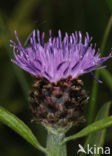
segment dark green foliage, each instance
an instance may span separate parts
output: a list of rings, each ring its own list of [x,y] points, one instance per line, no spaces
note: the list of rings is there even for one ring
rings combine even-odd
[[[33,118],[29,109],[29,105],[27,101],[29,86],[31,89],[32,80],[28,77],[31,77],[10,62],[10,58],[12,57],[12,50],[9,45],[9,39],[15,40],[14,37],[13,31],[17,30],[18,34],[21,39],[23,46],[26,39],[31,32],[34,28],[38,28],[42,31],[48,32],[49,28],[53,30],[53,34],[57,35],[56,33],[58,29],[61,29],[63,34],[66,32],[70,33],[76,30],[81,30],[85,34],[86,30],[93,38],[93,43],[97,43],[97,47],[101,47],[102,52],[103,56],[107,56],[110,52],[112,45],[112,39],[111,22],[109,30],[107,29],[109,20],[111,15],[112,7],[112,0],[91,0],[50,0],[20,0],[16,1],[12,0],[1,1],[0,8],[0,105],[1,105],[18,116],[21,119],[29,126],[36,135],[39,141],[43,144],[45,144],[45,140],[46,134],[44,129],[38,125],[36,129],[35,123],[30,122]],[[89,74],[82,77],[84,82],[87,93],[90,97],[91,105],[89,101],[86,111],[86,120],[90,119],[90,123],[94,118],[101,107],[105,102],[112,99],[112,63],[112,59],[106,63],[108,67],[106,70],[102,70],[99,73],[99,78],[105,82],[103,84],[99,84],[94,81],[94,87],[92,84],[93,78]],[[18,135],[7,127],[0,123],[0,156],[26,156],[42,156],[43,154],[38,151],[34,148],[28,144]],[[79,143],[82,144],[85,142],[85,137],[84,140],[80,140],[75,143],[68,144],[68,152],[70,156],[73,156],[77,149]],[[108,130],[105,140],[105,145],[112,147],[111,130]],[[79,131],[81,129],[76,127],[75,131]],[[87,122],[86,125],[82,125],[82,129],[87,126]],[[71,130],[70,134],[74,134],[74,130]],[[91,108],[91,112],[88,116],[87,110],[89,113]],[[94,94],[90,93],[92,89]],[[109,113],[112,114],[112,109]],[[46,34],[46,40],[48,37]]]

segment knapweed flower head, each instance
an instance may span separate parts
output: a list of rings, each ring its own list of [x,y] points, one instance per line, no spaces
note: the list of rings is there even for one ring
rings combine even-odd
[[[66,32],[63,39],[60,30],[57,37],[52,37],[51,30],[49,33],[49,38],[48,42],[45,42],[45,36],[44,32],[40,37],[40,32],[34,30],[32,35],[29,40],[30,40],[30,44],[28,47],[24,48],[19,40],[16,31],[15,33],[18,44],[12,41],[11,42],[11,46],[13,47],[14,55],[15,59],[11,60],[18,66],[28,72],[36,78],[36,80],[33,86],[35,89],[30,96],[31,98],[32,110],[35,115],[37,120],[42,123],[49,125],[53,127],[65,127],[69,125],[69,123],[77,124],[78,122],[82,121],[82,117],[83,107],[87,98],[85,91],[82,89],[83,83],[78,77],[82,75],[105,67],[106,66],[100,66],[111,57],[111,55],[104,57],[100,58],[100,54],[98,50],[97,52],[90,43],[92,38],[89,37],[88,32],[83,40],[82,37],[81,32],[76,32],[71,34],[69,37]]]

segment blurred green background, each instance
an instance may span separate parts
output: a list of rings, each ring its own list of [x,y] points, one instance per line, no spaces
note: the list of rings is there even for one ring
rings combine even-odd
[[[0,2],[0,105],[6,108],[10,111],[15,114],[29,126],[36,135],[40,142],[45,146],[46,133],[45,129],[39,125],[38,126],[35,122],[31,123],[32,117],[30,106],[28,103],[28,95],[31,88],[32,82],[33,84],[31,76],[11,63],[11,57],[13,57],[12,51],[9,40],[11,39],[15,41],[14,30],[16,30],[21,41],[23,46],[28,36],[32,31],[34,29],[38,29],[45,32],[48,37],[48,29],[52,29],[54,35],[57,35],[57,30],[61,29],[63,36],[65,32],[71,33],[75,31],[81,31],[85,35],[86,32],[89,32],[90,36],[93,36],[93,43],[97,43],[97,48],[99,48],[102,42],[104,33],[108,22],[111,15],[111,13],[105,0],[15,0],[5,0]],[[0,156],[38,156],[44,155],[38,151],[17,134],[10,129],[6,126],[0,123]],[[97,82],[97,87],[99,85],[97,102],[96,102],[96,98],[92,97],[92,103],[96,103],[95,110],[92,115],[96,117],[97,110],[107,101],[112,100],[112,84],[110,78],[110,85],[104,74],[100,75],[100,79],[104,81],[104,83],[100,85]],[[68,143],[68,152],[70,156],[75,156],[78,148],[78,143],[83,144],[86,138]],[[91,102],[92,81],[93,81],[92,75],[88,74],[82,77],[84,81],[86,89]],[[110,31],[106,45],[104,50],[103,55],[106,56],[110,53],[112,45],[112,31]],[[105,145],[112,147],[112,137],[111,128],[109,128],[106,137],[105,141]],[[111,75],[112,71],[112,59],[105,63],[108,67],[109,74]],[[72,134],[76,131],[87,125],[87,121],[86,123],[77,128],[72,128],[68,134]],[[91,110],[89,102],[86,108],[85,113],[86,119],[88,122],[88,117],[87,115]],[[112,114],[112,110],[110,110],[110,114]]]

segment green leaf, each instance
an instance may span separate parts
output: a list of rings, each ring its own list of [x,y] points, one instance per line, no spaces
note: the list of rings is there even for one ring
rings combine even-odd
[[[99,83],[95,80],[93,80],[92,88],[91,93],[90,102],[89,106],[88,119],[88,124],[89,124],[93,121],[96,109],[97,103],[97,101],[98,89]],[[95,74],[96,77],[99,78],[99,71],[96,71]]]
[[[27,100],[28,95],[29,87],[28,81],[27,83],[26,78],[23,71],[16,66],[15,64],[11,63],[11,64],[13,68],[19,83],[20,83],[21,87],[23,91],[23,93]],[[9,32],[8,32],[3,20],[3,17],[0,15],[1,33],[2,37],[5,42],[6,45],[8,45],[10,40],[9,35],[10,35]],[[12,48],[9,47],[11,46],[6,46],[6,49],[8,53],[10,60],[12,59],[12,55],[13,53]],[[11,69],[10,70],[11,72]]]
[[[5,109],[2,107],[0,107],[0,121],[1,121],[9,127],[11,128],[26,140],[35,147],[41,151],[45,153],[47,153],[46,149],[41,146],[39,142],[38,142],[36,138],[33,134],[32,132],[25,123],[18,118],[16,116],[9,112]]]
[[[112,0],[106,0],[107,3],[110,10],[112,11]]]
[[[94,144],[95,145],[98,147],[102,147],[103,146],[105,137],[106,129],[99,131],[97,131],[89,135],[85,144],[84,147],[86,150],[87,144],[89,144],[91,148]],[[112,102],[108,102],[104,104],[100,110],[97,115],[96,120],[97,121],[101,119],[103,119],[108,116],[111,104],[112,104]],[[83,156],[84,154],[83,153],[79,156]]]
[[[21,26],[21,22],[23,22],[26,18],[27,20],[27,16],[28,18],[32,13],[34,11],[35,7],[37,7],[40,2],[40,0],[27,0],[29,1],[26,0],[22,1],[24,0],[20,0],[20,2],[19,0],[13,11],[13,14],[11,15],[13,15],[11,19],[13,19],[16,23],[18,26],[20,24]],[[21,7],[21,12],[20,10]]]
[[[96,81],[95,79],[93,82],[91,94],[90,103],[89,107],[88,120],[88,124],[89,124],[93,121],[95,112],[97,107],[97,103],[98,91],[98,87],[99,85]],[[101,44],[100,51],[100,55],[103,56],[103,54],[105,47],[109,34],[110,31],[112,26],[112,16],[110,16],[108,23],[105,30],[103,38]],[[96,77],[99,78],[100,76],[100,70],[97,70],[95,73]]]
[[[102,69],[100,72],[102,77],[110,90],[112,91],[112,74],[106,69]]]
[[[75,140],[75,139],[83,137],[88,135],[89,134],[99,130],[103,129],[107,127],[112,126],[112,116],[108,116],[110,117],[106,117],[106,118],[95,122],[83,129],[79,132],[71,136],[65,138],[65,139],[61,142],[64,143],[71,140]]]

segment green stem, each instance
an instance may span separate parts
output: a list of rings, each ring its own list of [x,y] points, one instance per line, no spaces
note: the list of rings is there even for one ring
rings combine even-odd
[[[109,21],[106,28],[103,38],[100,49],[101,56],[103,56],[103,52],[105,48],[106,42],[108,38],[108,36],[112,26],[112,15],[109,19]]]
[[[98,93],[98,82],[97,84],[96,80],[93,80],[93,86],[92,84],[93,88],[92,86],[91,98],[89,111],[88,118],[88,124],[90,124],[93,120],[95,112],[96,106],[97,106],[97,102],[95,101],[97,101]],[[112,16],[111,16],[107,25],[103,38],[100,49],[101,56],[103,56],[103,52],[105,47],[108,36],[112,26]],[[98,79],[100,75],[100,71],[96,71],[95,74]]]
[[[66,144],[61,144],[61,143],[65,136],[63,133],[56,133],[58,134],[54,133],[55,134],[48,132],[47,143],[47,147],[48,155],[46,156],[67,156],[66,149]]]

